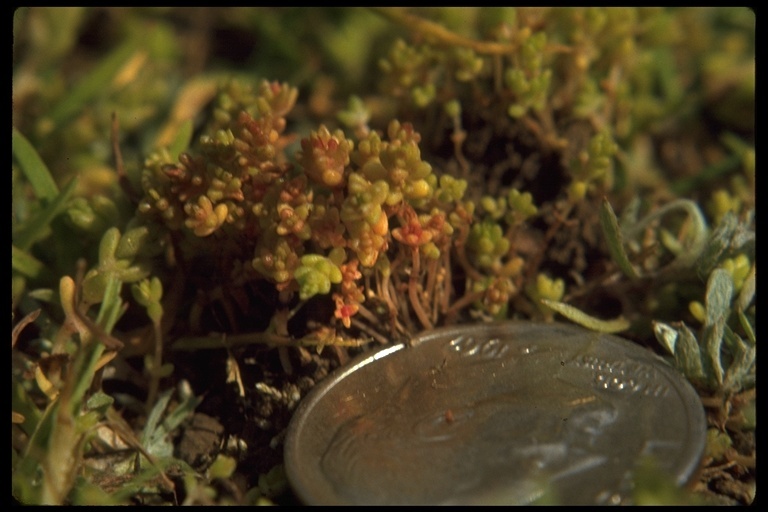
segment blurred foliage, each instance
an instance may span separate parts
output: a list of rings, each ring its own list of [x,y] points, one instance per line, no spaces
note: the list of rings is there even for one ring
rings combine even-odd
[[[12,167],[13,495],[24,502],[53,504],[182,503],[186,504],[271,503],[288,490],[280,465],[254,476],[235,500],[218,484],[246,470],[231,452],[212,458],[210,470],[193,467],[174,453],[173,442],[208,390],[189,391],[176,371],[179,354],[223,345],[217,333],[227,333],[231,344],[260,344],[278,353],[284,374],[291,374],[289,350],[300,358],[344,358],[370,343],[389,343],[438,325],[494,319],[554,320],[558,315],[597,330],[616,332],[667,355],[702,395],[712,430],[697,492],[748,504],[754,496],[754,444],[729,442],[755,430],[755,15],[747,8],[309,8],[27,7],[14,10]],[[103,381],[138,356],[144,399],[104,391]],[[637,502],[687,502],[652,477],[643,472]],[[243,386],[233,366],[226,377]]]

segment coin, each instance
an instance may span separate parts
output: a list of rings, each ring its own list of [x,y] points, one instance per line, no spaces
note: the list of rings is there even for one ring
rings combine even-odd
[[[703,408],[697,393],[673,367],[647,349],[622,338],[560,323],[506,322],[435,329],[414,338],[409,345],[397,344],[359,356],[314,387],[300,404],[289,425],[285,442],[285,470],[296,495],[304,504],[528,504],[545,498],[566,504],[630,504],[635,472],[641,462],[650,460],[680,486],[686,483],[697,467],[704,448],[706,426]]]

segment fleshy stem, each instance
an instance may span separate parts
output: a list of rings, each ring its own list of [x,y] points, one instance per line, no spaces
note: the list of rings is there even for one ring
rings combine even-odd
[[[425,290],[426,290],[425,297],[433,304],[431,317],[431,321],[433,324],[437,322],[437,298],[436,294],[437,276],[437,269],[438,259],[430,259],[427,264],[427,280]]]
[[[376,282],[377,296],[384,301],[387,306],[389,313],[391,332],[405,332],[405,330],[401,324],[397,320],[398,316],[397,314],[398,308],[397,295],[391,292],[390,288],[393,284],[390,278],[391,274],[391,271],[385,275],[381,272],[376,272]],[[364,309],[361,305],[358,313],[362,313]]]
[[[447,311],[445,323],[448,325],[452,324],[460,310],[482,299],[486,291],[475,291],[473,292],[469,292],[453,303]]]
[[[462,146],[467,136],[467,132],[463,130],[461,123],[461,115],[453,115],[452,117],[453,131],[451,135],[451,140],[453,144],[455,157],[461,168],[461,176],[466,179],[468,177],[470,170],[470,165],[463,153]]]
[[[444,284],[444,288],[440,298],[440,309],[443,314],[447,313],[449,306],[449,302],[452,291],[452,278],[450,260],[450,254],[448,250],[442,252],[441,257],[443,261],[442,268],[445,273],[442,277],[442,281]],[[437,300],[434,302],[437,304]]]
[[[421,270],[420,256],[418,247],[411,247],[412,259],[412,267],[408,285],[409,298],[414,311],[422,325],[426,329],[432,329],[432,323],[423,308],[419,297],[417,280]]]

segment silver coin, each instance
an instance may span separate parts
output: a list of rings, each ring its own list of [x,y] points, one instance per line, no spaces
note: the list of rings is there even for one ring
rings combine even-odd
[[[648,458],[679,485],[686,483],[697,467],[704,447],[706,426],[703,408],[697,393],[675,369],[648,350],[617,336],[595,333],[573,325],[507,322],[436,329],[415,338],[409,346],[399,344],[361,355],[317,385],[300,404],[288,428],[285,445],[285,470],[297,497],[306,504],[527,504],[545,498],[566,504],[630,504],[635,472],[640,462]]]

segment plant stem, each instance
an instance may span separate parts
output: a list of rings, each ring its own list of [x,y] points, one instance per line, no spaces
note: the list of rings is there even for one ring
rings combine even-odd
[[[162,328],[160,320],[153,323],[153,329],[155,336],[155,343],[151,374],[148,392],[146,402],[147,411],[150,411],[154,405],[157,398],[161,376],[162,366],[162,354],[163,350],[162,339]]]
[[[485,291],[476,291],[467,293],[451,305],[446,314],[445,324],[450,325],[454,321],[456,316],[460,310],[478,300],[482,299]]]
[[[418,277],[420,274],[420,255],[418,247],[413,247],[411,248],[413,262],[408,285],[409,298],[414,311],[422,325],[426,329],[432,329],[433,327],[432,323],[423,308],[418,293]]]

